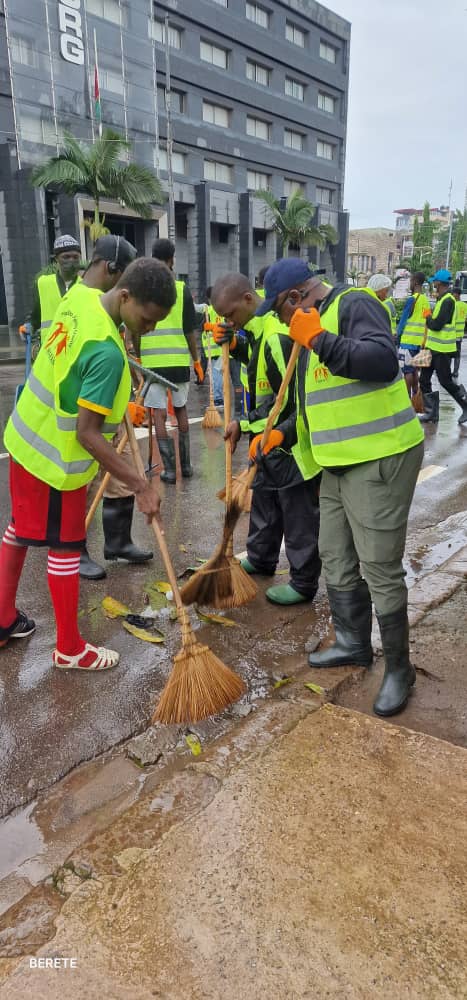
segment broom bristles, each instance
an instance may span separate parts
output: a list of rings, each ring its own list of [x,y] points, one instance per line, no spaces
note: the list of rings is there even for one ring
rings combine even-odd
[[[181,597],[184,604],[191,604],[195,603],[218,608],[234,607],[246,602],[242,599],[238,603],[234,593],[234,580],[239,574],[232,574],[232,563],[239,565],[237,561],[230,558],[226,554],[231,541],[232,535],[241,513],[239,506],[236,502],[232,502],[227,509],[225,514],[222,540],[212,557],[198,570],[194,573],[181,590]]]
[[[197,722],[211,715],[216,715],[241,696],[246,689],[243,680],[223,663],[209,648],[195,641],[186,645],[174,658],[174,666],[168,681],[162,692],[157,706],[151,721],[165,724]]]
[[[251,511],[252,497],[252,489],[245,490],[245,482],[249,474],[249,470],[245,469],[237,476],[232,478],[232,501],[237,502],[243,512],[247,512]],[[216,493],[217,498],[225,502],[226,498],[226,491],[225,487]]]
[[[221,417],[214,405],[209,404],[206,410],[205,415],[200,426],[205,429],[214,429],[219,428],[223,426],[223,422]]]

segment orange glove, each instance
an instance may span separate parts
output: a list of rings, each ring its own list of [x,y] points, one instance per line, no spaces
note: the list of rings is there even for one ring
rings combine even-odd
[[[427,308],[423,310],[422,314],[423,318],[427,319],[427,318],[431,317],[432,314],[431,309]]]
[[[237,340],[233,328],[224,323],[216,323],[212,324],[208,323],[203,326],[205,330],[211,331],[213,339],[217,345],[222,345],[225,343],[229,343],[229,349],[232,350],[236,348]]]
[[[269,454],[272,449],[281,445],[284,439],[284,435],[280,430],[274,429],[270,432],[268,441],[261,450],[263,456]],[[249,447],[249,457],[251,461],[257,461],[257,452],[262,439],[263,434],[257,434],[252,440]]]
[[[320,314],[316,308],[305,310],[299,308],[294,313],[290,323],[289,334],[291,338],[306,348],[311,349],[312,341],[323,331]]]
[[[196,374],[198,378],[200,384],[204,382],[205,374],[202,366],[199,360],[194,362],[193,367]]]
[[[134,402],[129,402],[128,407],[128,412],[133,426],[138,427],[142,426],[146,417],[146,411],[145,407],[138,404]]]

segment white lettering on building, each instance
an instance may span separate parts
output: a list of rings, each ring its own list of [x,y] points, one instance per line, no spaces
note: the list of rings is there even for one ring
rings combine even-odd
[[[59,0],[58,6],[59,12],[60,50],[62,56],[66,61],[79,65],[84,65],[84,51],[82,25],[81,10],[81,0]]]

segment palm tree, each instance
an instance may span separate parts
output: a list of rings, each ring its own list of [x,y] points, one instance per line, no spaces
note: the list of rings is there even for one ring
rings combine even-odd
[[[273,227],[282,242],[283,250],[283,256],[288,257],[289,246],[315,246],[324,250],[327,244],[336,245],[339,241],[339,237],[336,231],[331,225],[321,224],[317,226],[313,224],[316,208],[300,191],[294,192],[287,201],[285,208],[281,208],[281,202],[268,190],[256,191],[255,196],[264,202],[273,217]]]
[[[128,149],[131,145],[119,134],[110,129],[105,129],[102,136],[91,145],[80,142],[70,133],[65,134],[63,147],[59,154],[33,170],[31,181],[34,187],[56,186],[69,195],[80,193],[89,195],[94,201],[94,221],[88,224],[93,241],[109,231],[105,226],[105,215],[100,215],[100,204],[102,197],[118,200],[143,218],[152,218],[152,203],[162,204],[166,197],[159,181],[150,169],[135,163],[124,164],[118,161],[123,151]]]

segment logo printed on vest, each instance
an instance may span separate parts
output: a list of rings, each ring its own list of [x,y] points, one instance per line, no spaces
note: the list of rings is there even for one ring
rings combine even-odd
[[[265,390],[269,390],[271,389],[271,385],[267,379],[259,379],[257,383],[258,390],[261,391]]]
[[[50,347],[55,343],[55,356],[57,357],[64,350],[66,351],[68,338],[68,334],[63,323],[58,323],[54,330],[48,339],[45,345],[46,349]],[[57,340],[62,335],[62,339],[59,341]]]
[[[326,366],[317,366],[314,371],[314,379],[315,383],[324,382],[329,379],[329,371]]]

